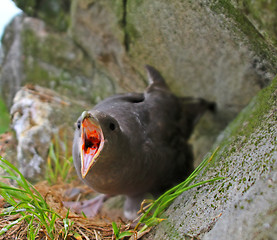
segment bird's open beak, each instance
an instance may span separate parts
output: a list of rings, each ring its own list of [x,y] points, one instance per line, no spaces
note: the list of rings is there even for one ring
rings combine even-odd
[[[89,113],[85,111],[82,115],[81,130],[81,140],[80,144],[81,160],[81,172],[82,178],[85,178],[88,172],[91,168],[93,164],[94,164],[102,149],[104,144],[104,138],[103,133],[99,124],[97,120]]]

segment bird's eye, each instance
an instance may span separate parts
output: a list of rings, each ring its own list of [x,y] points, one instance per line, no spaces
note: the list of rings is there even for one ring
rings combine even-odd
[[[115,124],[114,123],[110,123],[109,127],[110,129],[110,130],[114,131],[115,129]]]
[[[79,120],[77,123],[77,128],[80,129],[81,127],[81,122]]]

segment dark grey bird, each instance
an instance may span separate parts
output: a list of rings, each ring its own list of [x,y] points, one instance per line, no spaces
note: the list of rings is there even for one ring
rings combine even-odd
[[[130,219],[134,218],[146,193],[150,193],[156,196],[173,185],[185,179],[192,170],[193,157],[191,147],[187,142],[200,116],[208,109],[213,110],[216,105],[200,98],[179,98],[171,92],[160,73],[154,67],[146,66],[149,81],[149,85],[143,93],[130,93],[114,95],[98,103],[92,110],[83,112],[78,120],[74,138],[73,149],[74,164],[78,175],[85,183],[97,192],[109,195],[117,195],[121,194],[126,196],[124,211],[125,216]]]

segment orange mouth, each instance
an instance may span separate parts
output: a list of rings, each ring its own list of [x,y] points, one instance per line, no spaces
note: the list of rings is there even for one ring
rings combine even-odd
[[[85,177],[95,161],[100,152],[103,147],[104,139],[103,134],[101,128],[97,125],[93,119],[87,117],[82,121],[81,134],[81,174],[84,179]]]

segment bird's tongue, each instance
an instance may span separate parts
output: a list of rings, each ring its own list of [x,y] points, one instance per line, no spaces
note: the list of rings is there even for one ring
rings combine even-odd
[[[82,160],[81,173],[83,178],[86,176],[94,161],[96,156],[98,156],[98,151],[102,140],[101,129],[92,123],[90,119],[89,118],[85,118],[82,123],[82,137],[81,135]]]

